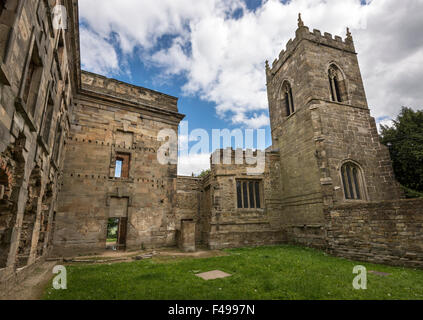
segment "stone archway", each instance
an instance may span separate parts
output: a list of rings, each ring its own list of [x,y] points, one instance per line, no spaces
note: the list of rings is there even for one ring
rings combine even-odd
[[[19,245],[16,263],[17,268],[20,268],[26,266],[31,252],[32,239],[36,220],[37,216],[38,204],[40,196],[41,190],[41,170],[37,165],[33,170],[29,179],[28,186],[28,192],[24,215],[21,229]]]

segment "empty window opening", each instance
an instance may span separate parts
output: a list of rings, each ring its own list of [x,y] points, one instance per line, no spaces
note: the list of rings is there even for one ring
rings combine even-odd
[[[345,80],[343,75],[341,71],[334,65],[332,65],[329,69],[329,77],[330,89],[331,97],[332,101],[339,102],[344,102],[348,100],[347,97],[347,93]]]
[[[252,209],[257,208],[261,208],[261,193],[260,188],[261,184],[260,181],[249,180],[237,180],[236,186],[237,198],[237,207],[241,209],[242,208],[246,209],[247,207]]]
[[[126,154],[118,153],[116,156],[115,174],[115,178],[129,178],[129,176],[130,155]]]
[[[116,162],[115,174],[115,178],[121,178],[122,176],[122,168],[123,160],[119,159],[117,159]]]
[[[26,105],[27,111],[33,116],[34,116],[36,104],[37,104],[38,94],[40,88],[40,84],[42,75],[42,65],[41,60],[38,54],[38,48],[35,43],[34,46],[31,57],[28,67],[24,84],[22,99]]]
[[[53,101],[50,96],[49,96],[47,104],[45,117],[44,124],[43,132],[42,136],[45,143],[48,144],[49,144],[50,133],[52,124],[53,113],[54,109],[54,105]]]
[[[352,162],[348,162],[342,166],[341,171],[342,180],[344,191],[345,199],[350,200],[360,200],[364,199],[364,195],[362,191],[363,182],[360,168]]]
[[[108,218],[107,235],[106,246],[109,250],[110,249],[116,250],[117,248],[118,228],[119,226],[119,218],[110,218],[109,220]]]
[[[109,218],[108,221],[107,228],[106,249],[111,250],[125,250],[126,246],[127,221],[127,218]]]

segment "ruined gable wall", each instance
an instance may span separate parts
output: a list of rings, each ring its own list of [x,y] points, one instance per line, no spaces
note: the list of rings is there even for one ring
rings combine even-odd
[[[175,234],[178,221],[175,211],[176,197],[176,164],[163,165],[158,162],[157,153],[162,144],[157,138],[160,131],[164,129],[172,129],[176,134],[179,122],[183,116],[173,111],[171,106],[162,108],[159,102],[152,107],[146,105],[142,99],[137,103],[130,97],[126,98],[114,92],[125,92],[127,87],[134,87],[109,80],[114,86],[109,91],[104,88],[98,92],[91,92],[93,73],[82,77],[82,89],[73,112],[71,123],[71,136],[68,142],[66,163],[64,173],[64,186],[60,198],[61,205],[58,211],[55,238],[55,255],[73,254],[81,252],[96,252],[105,250],[108,218],[114,217],[115,210],[111,204],[111,199],[126,199],[118,206],[127,206],[118,210],[125,212],[128,219],[126,243],[126,249],[139,249],[143,247],[153,247],[175,245]],[[121,153],[129,157],[129,176],[125,178],[115,178],[116,159]],[[103,81],[105,77],[97,76]],[[151,99],[150,103],[154,103],[155,99]]]

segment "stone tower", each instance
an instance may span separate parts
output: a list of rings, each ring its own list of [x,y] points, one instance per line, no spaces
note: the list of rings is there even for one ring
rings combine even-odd
[[[335,204],[395,199],[402,196],[394,177],[389,153],[386,147],[380,144],[375,120],[370,114],[353,40],[348,29],[346,39],[326,33],[323,36],[319,30],[310,31],[304,24],[300,14],[295,39],[289,41],[271,67],[266,62],[266,71],[273,145],[273,149],[280,151],[281,171],[281,191],[280,198],[283,217],[281,221],[288,231],[296,234],[295,238],[303,238],[305,242],[313,242],[315,246],[323,239],[324,209]]]

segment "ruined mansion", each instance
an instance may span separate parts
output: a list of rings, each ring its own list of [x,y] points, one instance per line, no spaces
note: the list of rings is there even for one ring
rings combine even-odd
[[[319,248],[335,255],[364,261],[418,267],[423,267],[423,200],[405,200],[394,176],[388,149],[380,144],[375,120],[370,114],[352,36],[348,31],[345,39],[305,27],[300,17],[296,34],[272,65],[265,64],[273,145],[265,151],[265,172],[255,176],[247,175],[248,164],[212,164],[210,174],[201,178],[177,176],[177,165],[160,165],[156,154],[162,143],[156,139],[160,130],[169,129],[176,131],[184,116],[178,112],[178,98],[80,70],[78,0],[63,0],[61,4],[67,8],[67,29],[54,28],[53,13],[57,0],[0,0],[0,287],[23,277],[48,257],[63,257],[102,252],[106,247],[108,222],[114,218],[118,225],[117,248],[126,251],[177,245],[188,252],[200,245],[213,249],[232,247],[292,243]],[[235,158],[235,151],[230,150],[230,156]]]

